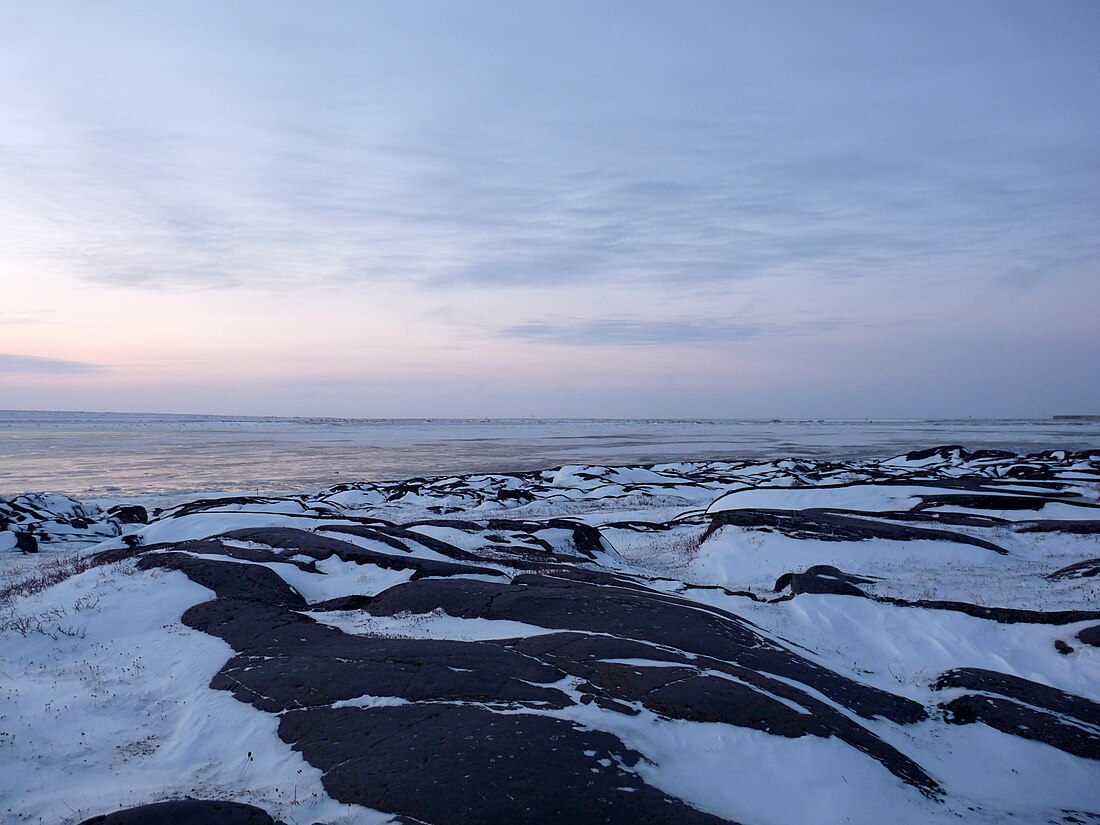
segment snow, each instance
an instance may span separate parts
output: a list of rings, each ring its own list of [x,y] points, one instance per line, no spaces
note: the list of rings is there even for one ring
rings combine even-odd
[[[320,773],[277,738],[277,718],[259,713],[221,691],[210,691],[208,683],[233,652],[224,642],[181,625],[180,615],[212,594],[179,572],[137,572],[129,562],[90,570],[55,585],[35,599],[33,610],[65,612],[56,623],[68,632],[54,639],[42,633],[4,634],[0,720],[0,743],[5,777],[0,783],[0,810],[22,822],[76,822],[94,815],[179,794],[211,798],[232,798],[258,805],[290,822],[383,823],[390,818],[332,801],[320,785]]]
[[[100,506],[55,495],[32,497],[44,551],[36,557],[16,553],[13,531],[0,532],[0,589],[58,561],[136,542],[139,548],[212,537],[243,528],[294,527],[402,558],[453,562],[448,556],[411,541],[408,555],[381,542],[324,529],[373,515],[476,554],[498,539],[452,526],[410,523],[430,519],[575,519],[598,528],[609,553],[577,565],[598,572],[618,571],[700,608],[718,607],[751,622],[760,632],[837,674],[914,701],[932,712],[928,720],[904,726],[880,718],[858,722],[922,766],[945,789],[943,800],[930,799],[836,736],[787,738],[733,725],[666,719],[637,704],[633,717],[581,702],[579,680],[570,677],[557,686],[577,701],[570,707],[536,711],[614,735],[646,756],[633,769],[646,783],[701,810],[751,825],[798,822],[1046,822],[1066,809],[1100,813],[1100,763],[978,724],[949,725],[935,708],[965,691],[932,689],[938,675],[955,668],[982,668],[1021,677],[1100,703],[1100,649],[1078,642],[1076,633],[1097,623],[1004,624],[955,612],[891,604],[869,598],[805,593],[777,602],[776,578],[823,563],[873,580],[861,587],[870,596],[912,601],[934,599],[1043,611],[1098,609],[1100,576],[1050,581],[1045,576],[1078,561],[1100,558],[1100,534],[1020,533],[1013,521],[1100,518],[1100,509],[1054,500],[1039,510],[986,511],[945,504],[938,511],[998,515],[1006,524],[989,528],[950,526],[959,535],[995,541],[1008,555],[959,541],[910,540],[834,541],[726,525],[703,538],[713,514],[741,508],[778,509],[830,508],[875,513],[905,514],[931,494],[966,492],[942,480],[975,477],[992,481],[1019,460],[974,459],[958,453],[916,459],[850,461],[814,475],[807,460],[683,461],[645,467],[610,467],[582,461],[521,478],[488,475],[426,479],[394,497],[397,486],[370,482],[261,502],[226,503],[179,516],[185,497],[126,499],[153,507],[151,524],[120,527]],[[88,569],[40,590],[0,600],[0,760],[0,809],[10,821],[75,823],[94,814],[182,794],[254,803],[289,823],[380,823],[389,816],[329,798],[319,772],[278,736],[279,719],[208,685],[234,652],[223,641],[182,624],[185,610],[214,596],[178,571],[138,570],[133,559]],[[532,637],[559,630],[521,621],[455,617],[439,610],[374,616],[366,610],[309,611],[310,618],[354,635],[473,642]],[[316,574],[288,562],[262,562],[312,604],[347,595],[373,596],[411,580],[413,573],[333,558],[315,562]],[[1060,495],[1095,504],[1098,462],[1058,457]],[[335,703],[334,707],[381,708],[407,704],[400,697],[366,695]],[[1003,495],[1052,493],[1039,482],[1017,478],[996,488]],[[624,657],[602,661],[628,668],[669,667],[668,662]],[[572,541],[571,530],[545,527],[538,534],[556,545]],[[13,621],[38,616],[41,628],[22,634]],[[500,583],[504,578],[470,574],[447,579]],[[494,707],[493,713],[536,713],[529,707]],[[529,498],[501,498],[500,490],[522,490]],[[258,562],[198,554],[242,566]],[[500,557],[488,563],[515,574]],[[750,590],[759,600],[725,593]]]
[[[310,517],[291,516],[274,513],[233,510],[226,512],[216,510],[176,517],[155,522],[139,531],[145,545],[204,539],[234,530],[264,527],[295,527],[308,530],[316,527],[316,521]]]
[[[786,488],[747,488],[733,491],[718,499],[708,508],[708,514],[731,509],[778,509],[793,510],[809,508],[829,508],[876,512],[886,511],[909,510],[921,502],[918,494],[931,492],[927,487],[896,487],[877,485],[853,485],[837,487],[817,487],[793,490]]]
[[[780,637],[792,640],[813,651],[813,657],[831,669],[858,673],[862,682],[924,702],[931,700],[930,685],[941,672],[960,667],[986,668],[1048,684],[1100,702],[1100,649],[1081,644],[1072,656],[1060,655],[1053,646],[1054,639],[1071,640],[1077,632],[1095,621],[1065,625],[1002,624],[948,611],[916,610],[855,597],[803,594],[790,602],[777,604],[738,603],[738,612]],[[712,604],[728,607],[732,597],[711,595]]]
[[[311,614],[318,620],[347,632],[358,635],[414,639],[447,639],[465,641],[520,638],[557,632],[556,630],[516,621],[456,618],[439,610],[424,614],[399,613],[393,616],[373,616],[363,611],[345,611]]]
[[[344,561],[334,556],[314,563],[319,573],[308,572],[291,563],[265,562],[257,563],[221,556],[190,552],[186,555],[229,563],[254,564],[270,569],[282,578],[310,604],[351,595],[373,595],[410,579],[414,571],[385,569],[373,564],[359,564]]]

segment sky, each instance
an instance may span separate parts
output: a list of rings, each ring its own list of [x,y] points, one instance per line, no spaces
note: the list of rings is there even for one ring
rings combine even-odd
[[[12,2],[0,12],[0,408],[370,417],[1026,417],[1100,412],[1100,4],[1093,2],[502,2]]]

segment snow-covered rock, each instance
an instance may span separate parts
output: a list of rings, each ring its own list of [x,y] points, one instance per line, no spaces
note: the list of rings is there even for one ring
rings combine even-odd
[[[571,466],[549,471],[341,485],[312,495],[210,497],[137,512],[42,496],[0,503],[6,534],[36,534],[44,552],[3,590],[4,706],[0,706],[0,809],[25,818],[76,823],[97,814],[185,797],[250,804],[285,822],[660,822],[689,823],[1086,821],[1100,816],[1100,503],[1100,454],[1053,451],[1026,456],[949,446],[875,462],[701,462],[642,467]],[[67,570],[65,550],[100,541]]]

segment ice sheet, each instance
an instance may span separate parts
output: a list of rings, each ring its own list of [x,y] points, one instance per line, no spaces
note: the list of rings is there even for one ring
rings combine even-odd
[[[1004,420],[903,421],[583,420],[415,420],[313,419],[0,411],[0,495],[14,495],[30,490],[101,496],[200,490],[283,491],[313,489],[347,480],[374,480],[439,474],[528,470],[567,464],[632,464],[823,455],[839,459],[889,457],[918,447],[957,443],[970,449],[997,448],[1021,452],[1048,448],[1081,449],[1100,445],[1100,421]]]

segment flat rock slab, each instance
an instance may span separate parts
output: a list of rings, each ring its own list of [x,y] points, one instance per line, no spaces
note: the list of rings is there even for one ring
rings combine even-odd
[[[729,822],[685,805],[644,783],[634,770],[643,755],[624,747],[619,739],[603,731],[583,730],[573,722],[527,713],[498,713],[474,706],[424,703],[391,707],[326,709],[293,711],[282,716],[278,733],[313,764],[323,768],[325,790],[338,801],[359,804],[426,822],[459,825],[478,823],[656,823],[667,825],[706,825]]]
[[[213,800],[182,799],[144,805],[97,816],[85,820],[79,825],[286,825],[280,820],[276,820],[263,810],[253,806],[234,802]]]

